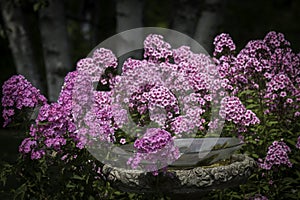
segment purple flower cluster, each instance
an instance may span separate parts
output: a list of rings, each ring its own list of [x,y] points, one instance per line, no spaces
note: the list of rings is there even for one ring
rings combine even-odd
[[[292,164],[289,159],[288,154],[292,150],[282,141],[274,141],[271,146],[268,147],[268,151],[265,159],[263,162],[259,163],[260,167],[264,169],[269,170],[274,166],[287,165],[288,167],[292,167]]]
[[[248,76],[251,75],[251,79],[253,74],[253,73],[260,72],[265,71],[263,70],[268,70],[270,67],[268,58],[270,57],[270,53],[271,53],[269,48],[265,43],[264,41],[260,40],[255,40],[248,42],[248,43],[245,48],[241,50],[237,57],[239,68],[243,68],[243,70]]]
[[[229,35],[230,34],[223,33],[215,37],[213,44],[215,45],[215,49],[213,55],[216,56],[217,56],[227,50],[228,51],[232,52],[235,51],[236,47],[232,39]]]
[[[129,58],[124,64],[123,69],[124,67],[123,73],[120,77],[120,81],[111,89],[122,96],[116,100],[121,104],[126,103],[131,113],[136,112],[142,115],[149,113],[150,119],[162,126],[164,126],[167,119],[170,119],[176,115],[179,114],[178,99],[181,95],[179,94],[192,89],[182,73],[177,71],[177,65],[165,63],[154,64],[145,60],[141,61],[137,61]]]
[[[249,198],[249,200],[268,200],[268,198],[267,197],[260,194],[257,194],[253,197]]]
[[[73,133],[76,128],[70,116],[69,111],[64,108],[64,105],[57,103],[53,103],[49,105],[47,104],[41,107],[39,114],[36,120],[36,125],[33,125],[31,129],[30,135],[34,138],[39,141],[43,140],[44,145],[48,148],[53,149],[57,151],[61,150],[62,146],[66,145],[66,140],[71,136],[67,133]]]
[[[275,31],[272,31],[270,32],[265,36],[264,41],[270,48],[275,50],[275,49],[284,47],[288,47],[290,46],[290,42],[285,39],[284,34],[280,33],[276,33]]]
[[[209,94],[212,81],[206,81],[204,85],[201,80],[205,81],[205,77],[210,78],[203,73],[202,78],[196,74],[199,72],[200,64],[196,62],[198,66],[198,68],[191,64],[179,67],[175,64],[161,63],[158,65],[154,65],[150,63],[142,62],[132,62],[135,61],[131,59],[123,65],[126,67],[125,76],[121,76],[122,80],[121,85],[122,92],[131,94],[124,97],[124,101],[128,102],[128,107],[132,110],[137,110],[138,113],[142,115],[149,112],[150,116],[150,119],[165,128],[169,127],[173,132],[179,136],[179,133],[186,132],[197,127],[202,130],[203,126],[202,125],[205,121],[201,116],[205,111],[202,107],[212,100],[212,96]],[[193,73],[188,72],[188,65],[192,68],[196,68]],[[181,109],[181,114],[178,104],[180,100],[184,106]],[[130,63],[133,63],[133,67],[130,67]],[[194,91],[196,87],[198,90]],[[176,116],[181,115],[180,118]],[[189,77],[191,78],[189,82]],[[197,93],[201,91],[202,93]]]
[[[297,140],[296,148],[300,149],[300,135]]]
[[[161,149],[165,147],[170,141],[172,138],[171,134],[168,132],[164,130],[155,128],[152,128],[148,129],[141,139],[136,139],[136,141],[134,143],[134,147],[141,153],[149,153],[156,152]]]
[[[145,39],[144,44],[144,57],[149,59],[149,60],[157,62],[158,61],[161,59],[166,59],[166,60],[172,55],[171,46],[171,45],[163,40],[163,36],[155,34],[151,34]]]
[[[38,150],[36,149],[37,147],[38,146],[36,141],[29,138],[25,138],[27,139],[24,139],[19,147],[19,152],[26,154],[30,153],[31,155],[31,159],[38,159],[42,158],[45,154],[45,151],[43,150]]]
[[[44,96],[40,94],[39,90],[34,87],[31,83],[26,80],[24,76],[20,75],[17,75],[13,76],[4,83],[2,87],[2,92],[3,96],[2,99],[3,113],[3,117],[5,121],[3,127],[7,126],[12,120],[13,115],[14,116],[16,109],[20,110],[24,108],[33,108],[38,105],[42,105],[46,103],[48,101],[47,100]]]
[[[117,62],[117,58],[115,56],[112,52],[113,51],[103,48],[99,48],[94,51],[91,58],[86,58],[82,59],[77,62],[76,70],[81,74],[85,74],[87,75],[86,79],[87,78],[91,79],[93,82],[97,82],[100,80],[104,85],[108,83],[109,80],[108,80],[102,76],[107,68],[111,67],[112,68],[116,68],[118,64]],[[110,79],[113,77],[109,77]]]
[[[123,95],[120,99],[127,103],[131,111],[135,110],[141,115],[149,113],[151,121],[158,123],[163,128],[167,128],[179,137],[184,133],[194,132],[195,128],[203,131],[205,120],[202,115],[210,110],[210,105],[216,100],[218,95],[223,96],[226,94],[220,90],[226,87],[228,81],[220,79],[217,69],[211,59],[207,55],[193,53],[188,46],[184,46],[172,50],[170,45],[164,42],[161,37],[150,35],[145,39],[145,56],[147,60],[139,60],[129,59],[123,63],[123,73],[120,78],[121,80],[113,90],[118,91],[122,91]],[[160,50],[168,53],[167,56],[159,54]],[[147,51],[147,48],[151,45],[155,47]],[[175,63],[169,62],[167,58],[171,58]],[[181,102],[182,108],[178,107]]]
[[[237,97],[233,96],[227,96],[222,99],[220,111],[220,116],[221,116],[225,119],[239,125],[244,126],[248,126],[252,124],[257,124],[261,122],[251,110],[247,110],[245,107]]]
[[[117,60],[112,52],[103,48],[95,50],[90,58],[84,58],[77,63],[76,71],[68,74],[57,102],[45,105],[41,108],[35,125],[32,125],[30,131],[31,137],[25,140],[21,152],[27,154],[35,154],[39,150],[46,152],[51,149],[60,152],[70,138],[76,143],[76,147],[81,149],[85,145],[99,141],[124,143],[116,133],[125,125],[130,122],[128,115],[138,114],[140,120],[149,120],[159,125],[162,129],[154,128],[148,129],[143,138],[136,140],[134,146],[137,150],[136,156],[129,161],[130,165],[137,167],[142,160],[152,162],[154,169],[160,169],[156,165],[157,161],[166,164],[171,162],[178,157],[178,150],[174,146],[171,136],[180,137],[184,134],[195,133],[192,131],[204,131],[206,120],[204,116],[205,112],[209,112],[212,104],[217,102],[216,95],[225,96],[225,92],[220,90],[228,88],[229,79],[220,79],[218,71],[211,59],[206,55],[193,53],[189,47],[184,46],[177,49],[171,49],[171,45],[164,41],[161,35],[149,35],[144,42],[145,53],[144,60],[129,59],[124,62],[122,75],[103,75],[107,68],[117,68]],[[223,104],[226,119],[242,126],[260,123],[257,117],[250,110],[246,110],[237,97],[227,97],[228,105]],[[235,48],[229,35],[222,35],[226,40],[220,37],[216,43],[220,44],[221,51],[226,48],[233,52]],[[104,85],[109,82],[111,91],[96,91],[92,84],[99,81]],[[138,122],[138,126],[146,124]],[[125,109],[129,107],[129,112]],[[219,125],[214,122],[214,126]]]
[[[85,115],[84,122],[85,126],[84,127],[88,129],[88,134],[87,136],[88,138],[92,137],[93,139],[97,138],[103,141],[113,142],[115,141],[114,134],[114,128],[112,124],[112,119],[113,115],[111,105],[111,96],[110,92],[96,91],[94,93],[94,103],[90,111]]]
[[[74,139],[74,141],[78,141],[75,134],[76,127],[73,120],[71,110],[72,112],[72,92],[77,75],[77,72],[69,72],[66,78],[57,102],[50,104],[46,104],[41,107],[37,118],[34,124],[31,125],[29,134],[32,137],[24,139],[22,143],[19,148],[19,151],[24,154],[30,154],[32,159],[39,159],[46,155],[47,150],[53,149],[57,152],[61,152],[63,146],[66,145],[67,139]]]
[[[111,50],[103,48],[99,48],[94,51],[93,54],[92,58],[94,62],[97,66],[98,67],[105,69],[109,67],[116,68],[118,64],[117,62],[117,58],[116,57]]]
[[[284,73],[280,73],[272,77],[270,81],[266,84],[266,92],[264,97],[267,105],[269,107],[268,112],[273,112],[278,110],[279,109],[287,109],[292,110],[294,107],[296,111],[295,110],[294,116],[296,117],[296,112],[298,110],[299,106],[300,105],[294,104],[294,100],[296,102],[300,102],[300,89],[295,87],[288,76]]]
[[[299,79],[300,74],[300,71],[299,67],[300,63],[300,59],[299,54],[294,53],[290,47],[290,42],[285,39],[283,34],[272,31],[267,34],[263,41],[267,44],[270,49],[271,53],[271,56],[269,60],[269,65],[273,67],[270,70],[270,74],[276,74],[281,73],[288,74],[289,77],[293,84],[298,85],[299,88],[300,78]]]
[[[123,75],[127,73],[126,72],[130,71],[131,72],[141,67],[141,66],[144,67],[148,65],[148,62],[145,60],[138,60],[130,58],[129,58],[123,63],[122,70]]]
[[[76,71],[81,74],[85,74],[87,75],[86,78],[90,78],[93,82],[95,82],[99,81],[100,77],[104,70],[104,68],[97,67],[96,64],[92,58],[85,58],[78,61],[76,67]]]
[[[178,137],[182,137],[184,133],[185,134],[189,134],[191,132],[195,131],[195,127],[196,128],[201,131],[205,130],[204,129],[204,124],[206,121],[203,117],[202,119],[202,114],[206,111],[200,107],[194,106],[196,107],[190,107],[187,111],[185,115],[178,116],[171,120],[170,126],[170,130],[174,132],[174,134]]]
[[[177,116],[179,117],[175,117],[172,121],[170,125],[172,127],[170,128],[173,133],[178,137],[182,137],[183,132],[184,133],[188,133],[192,130],[193,130],[195,126],[194,122],[189,119],[188,117],[182,116]],[[199,129],[203,129],[201,127],[200,125]]]
[[[269,32],[263,40],[254,40],[249,42],[237,55],[222,53],[223,54],[220,58],[215,60],[218,65],[218,69],[221,77],[227,79],[228,83],[226,89],[234,95],[238,92],[250,89],[252,90],[259,91],[259,95],[263,97],[267,109],[265,113],[276,112],[281,110],[284,108],[295,113],[291,114],[295,116],[298,115],[295,111],[299,110],[300,96],[300,72],[299,68],[300,64],[300,58],[298,54],[293,53],[290,47],[290,43],[285,39],[283,34],[274,32]],[[220,45],[215,44],[216,52],[220,54]],[[221,35],[216,37],[216,40],[221,37]]]
[[[77,145],[78,148],[83,148],[83,146],[95,139],[112,142],[115,141],[114,134],[114,130],[120,127],[125,121],[124,116],[127,116],[123,109],[119,109],[111,103],[112,97],[111,92],[96,91],[92,84],[100,82],[104,85],[110,83],[110,87],[117,82],[117,78],[112,76],[112,74],[105,74],[105,70],[108,68],[116,68],[118,64],[115,56],[111,50],[101,48],[94,51],[91,58],[87,58],[80,60],[77,64],[77,69],[78,75],[76,79],[75,87],[73,90],[72,112],[75,123],[76,121],[77,133],[77,137],[79,141]],[[113,119],[114,115],[117,119]]]
[[[188,46],[182,46],[180,47],[172,50],[173,54],[172,56],[176,65],[177,65],[179,71],[180,71],[184,72],[187,77],[190,73],[192,75],[196,73],[202,72],[208,72],[208,66],[212,63],[209,56],[202,54],[193,53]]]
[[[178,148],[174,144],[173,139],[170,133],[162,129],[156,128],[149,128],[143,136],[143,137],[135,141],[134,146],[137,150],[134,156],[129,159],[127,163],[135,170],[139,165],[145,165],[146,169],[153,172],[165,167],[174,161],[179,158],[179,152]]]
[[[74,72],[69,72],[65,78],[64,83],[63,85],[57,102],[60,104],[64,106],[64,108],[70,116],[72,109],[72,92],[76,79],[78,75],[78,72],[76,71],[72,71]]]

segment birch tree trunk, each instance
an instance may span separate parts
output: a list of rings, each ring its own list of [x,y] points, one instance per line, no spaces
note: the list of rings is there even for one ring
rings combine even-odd
[[[174,18],[172,24],[172,28],[175,30],[188,35],[192,37],[194,33],[197,22],[198,17],[200,8],[201,8],[201,1],[199,0],[190,1],[188,0],[175,0],[174,3],[174,11],[175,9]]]
[[[48,94],[50,101],[56,101],[62,86],[65,75],[72,69],[70,58],[70,50],[65,16],[64,13],[64,0],[51,0],[47,8],[42,8],[39,12],[39,19],[40,29],[43,46],[43,51],[47,76]]]
[[[197,41],[205,48],[207,52],[212,53],[213,49],[213,40],[216,35],[218,31],[218,28],[222,21],[222,17],[221,0],[206,0],[204,8],[198,21],[197,26],[195,33],[194,38]]]
[[[39,65],[38,60],[34,51],[34,47],[28,22],[27,18],[22,9],[19,5],[15,5],[13,1],[0,0],[0,5],[3,18],[6,27],[6,34],[8,38],[10,47],[14,60],[15,65],[16,67],[17,73],[24,75],[29,81],[43,93],[46,94],[46,88],[44,83],[43,85],[41,69],[43,67]]]
[[[116,0],[117,23],[116,32],[118,33],[129,29],[141,27],[143,26],[143,1],[141,0]]]
[[[123,31],[124,31],[135,28],[143,27],[143,15],[144,1],[142,0],[116,0],[116,13],[117,17],[116,24],[116,32],[119,33]],[[142,43],[138,44],[138,43],[143,36],[144,38],[143,34],[139,34],[132,37],[121,36],[123,40],[118,43],[116,48],[119,52],[123,52],[125,50],[130,46],[132,47],[137,46],[143,46],[143,44]],[[142,55],[142,51],[134,51],[129,53],[124,57],[122,57],[118,58],[120,64],[121,63],[122,64],[128,57],[132,57],[137,59],[141,59],[143,54]],[[141,33],[143,32],[138,32]]]

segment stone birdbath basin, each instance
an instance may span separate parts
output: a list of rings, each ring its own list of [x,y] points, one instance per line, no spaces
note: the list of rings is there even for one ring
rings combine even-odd
[[[148,196],[155,194],[162,194],[170,196],[173,199],[201,199],[208,192],[214,189],[221,189],[236,186],[246,181],[256,167],[255,161],[246,155],[233,153],[242,146],[238,139],[230,138],[199,138],[197,139],[179,139],[175,140],[175,144],[179,149],[181,153],[180,158],[169,165],[167,172],[161,173],[156,177],[151,173],[140,170],[136,170],[114,167],[108,164],[104,165],[102,170],[108,181],[117,189],[127,192],[139,193]]]

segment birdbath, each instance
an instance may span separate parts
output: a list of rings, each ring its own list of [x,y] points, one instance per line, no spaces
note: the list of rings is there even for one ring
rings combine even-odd
[[[233,153],[242,146],[237,139],[231,138],[219,138],[218,140],[209,138],[200,138],[196,139],[181,139],[175,140],[175,144],[179,147],[181,154],[179,159],[169,165],[167,172],[162,172],[155,176],[151,173],[140,170],[136,170],[114,167],[108,164],[104,165],[102,170],[107,179],[111,184],[115,188],[125,192],[130,192],[142,194],[149,196],[156,194],[162,194],[170,196],[173,199],[199,199],[209,192],[214,189],[222,189],[237,186],[245,182],[255,169],[256,165],[255,161],[246,155]],[[208,145],[204,148],[199,144],[204,144],[214,144],[214,148],[209,152],[205,152]]]

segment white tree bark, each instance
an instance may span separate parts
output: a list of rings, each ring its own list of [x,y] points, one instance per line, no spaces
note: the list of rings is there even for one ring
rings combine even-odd
[[[39,10],[39,22],[43,47],[43,51],[47,76],[48,94],[50,101],[56,101],[62,86],[65,75],[72,69],[70,58],[70,50],[67,30],[65,17],[64,12],[64,1],[60,0],[51,0],[48,7]]]
[[[143,1],[141,0],[116,0],[117,23],[116,32],[118,33],[129,29],[141,27],[143,26]]]
[[[9,45],[13,55],[14,61],[16,67],[17,73],[24,75],[29,81],[43,93],[45,94],[45,84],[42,83],[42,77],[41,73],[39,69],[41,68],[38,63],[34,50],[33,44],[32,42],[28,24],[26,17],[21,7],[17,5],[15,5],[13,1],[0,0],[0,5],[3,18],[6,28],[6,34],[9,41]]]
[[[116,13],[117,11],[116,32],[118,33],[131,29],[136,28],[143,27],[143,15],[144,1],[142,0],[116,0]],[[123,39],[122,41],[114,45],[118,46],[114,48],[118,50],[116,51],[122,52],[128,48],[129,47],[143,46],[143,43],[139,43],[140,39],[145,39],[142,33],[143,32],[138,32],[142,34],[135,35],[135,37],[126,37],[125,35],[121,36]],[[142,51],[138,51],[140,52],[131,52],[125,56],[123,57],[118,58],[119,62],[121,64],[129,57],[140,59],[142,58]]]
[[[205,6],[198,21],[195,33],[194,38],[197,41],[205,48],[207,52],[211,53],[212,51],[213,44],[213,40],[217,33],[220,23],[221,25],[222,19],[222,12],[221,5],[222,1],[220,0],[206,0],[205,2]]]

